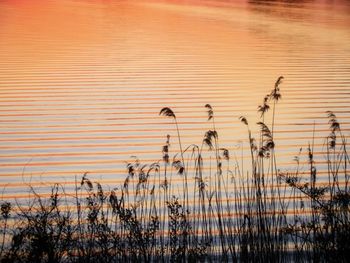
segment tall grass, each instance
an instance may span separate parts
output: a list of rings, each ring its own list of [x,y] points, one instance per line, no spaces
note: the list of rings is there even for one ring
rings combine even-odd
[[[327,112],[331,134],[325,139],[324,154],[326,162],[327,180],[319,180],[312,142],[305,153],[301,150],[295,158],[295,169],[285,172],[279,170],[275,150],[274,129],[278,102],[281,98],[280,87],[283,77],[279,77],[269,94],[264,97],[263,104],[257,108],[261,119],[258,123],[259,133],[254,137],[247,118],[240,117],[241,124],[246,126],[250,157],[250,167],[245,169],[238,158],[230,156],[229,150],[220,146],[219,134],[216,129],[214,109],[210,104],[205,105],[211,127],[204,135],[201,145],[182,146],[180,128],[175,113],[169,108],[163,108],[159,114],[173,119],[175,126],[180,152],[172,154],[169,134],[162,149],[162,160],[151,164],[143,164],[135,157],[127,164],[125,180],[122,186],[106,192],[98,182],[91,181],[86,173],[76,182],[74,194],[67,194],[61,185],[53,185],[50,198],[43,198],[32,189],[33,197],[26,206],[2,201],[1,206],[1,239],[0,254],[1,262],[96,262],[143,261],[179,262],[218,261],[266,262],[310,261],[321,262],[339,261],[346,263],[350,249],[349,207],[350,203],[347,140],[334,113]],[[299,165],[304,154],[310,168],[303,172]],[[210,158],[204,155],[209,150],[211,154]],[[267,113],[272,108],[272,115]]]

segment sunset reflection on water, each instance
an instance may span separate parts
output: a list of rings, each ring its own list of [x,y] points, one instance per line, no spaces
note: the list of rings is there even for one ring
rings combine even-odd
[[[275,81],[281,74],[286,78],[281,86],[282,98],[277,107],[275,136],[280,165],[288,169],[295,154],[311,140],[315,131],[315,151],[321,151],[328,128],[325,111],[331,110],[336,113],[346,134],[350,131],[349,113],[350,83],[350,15],[348,2],[306,1],[198,1],[7,1],[0,1],[0,167],[0,187],[6,187],[4,195],[14,196],[22,191],[24,182],[37,186],[43,183],[63,182],[73,184],[75,175],[79,176],[88,171],[90,176],[108,184],[115,185],[122,183],[125,173],[125,163],[133,154],[145,162],[161,160],[161,148],[168,134],[172,135],[171,150],[174,154],[178,149],[175,130],[172,121],[158,115],[162,107],[171,107],[177,114],[184,145],[194,143],[200,145],[204,134],[212,125],[208,123],[204,105],[208,103],[213,106],[221,144],[241,157],[240,145],[248,146],[245,127],[237,119],[242,115],[246,116],[253,128],[259,117],[256,111],[263,98],[273,87]]]

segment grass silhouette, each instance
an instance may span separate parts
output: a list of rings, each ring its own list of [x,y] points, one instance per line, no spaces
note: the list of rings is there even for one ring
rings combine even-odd
[[[301,171],[300,163],[304,153],[301,149],[295,160],[295,168],[292,173],[279,170],[275,152],[274,129],[278,102],[281,98],[280,87],[283,77],[279,77],[272,91],[266,96],[258,110],[261,120],[257,124],[260,129],[255,140],[246,117],[242,116],[240,120],[247,128],[250,158],[249,172],[244,171],[236,158],[231,159],[228,149],[220,147],[219,135],[216,129],[214,109],[210,104],[205,105],[212,128],[204,133],[202,145],[182,146],[180,131],[175,113],[169,108],[163,108],[159,114],[174,120],[180,152],[172,155],[169,134],[162,149],[162,160],[151,164],[142,164],[136,157],[127,164],[127,174],[122,187],[105,192],[100,183],[91,181],[86,173],[76,182],[74,196],[66,194],[64,187],[57,185],[52,186],[50,198],[42,198],[31,189],[35,198],[28,200],[28,206],[13,204],[5,200],[1,204],[1,235],[0,262],[132,262],[136,261],[147,262],[155,261],[168,262],[206,262],[227,261],[258,262],[303,262],[307,261],[324,262],[347,262],[350,251],[350,200],[348,166],[347,140],[334,112],[327,112],[330,134],[325,140],[325,150],[327,181],[319,181],[312,142],[305,153],[309,167],[307,171]],[[203,156],[207,149],[213,154],[214,164]],[[272,109],[271,128],[266,125],[267,113]],[[176,187],[177,181],[181,182],[182,194]],[[230,170],[233,164],[236,170]]]

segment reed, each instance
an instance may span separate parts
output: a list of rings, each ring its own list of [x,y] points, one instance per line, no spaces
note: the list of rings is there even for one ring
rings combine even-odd
[[[127,163],[124,183],[120,186],[106,191],[101,184],[90,180],[87,172],[80,180],[76,179],[74,194],[68,194],[62,185],[53,185],[50,198],[43,198],[31,188],[32,197],[25,206],[3,200],[1,204],[0,226],[1,230],[0,262],[150,262],[154,261],[169,262],[210,262],[223,261],[260,262],[303,262],[307,261],[324,262],[347,262],[350,246],[350,230],[349,213],[350,203],[347,140],[334,112],[327,112],[330,134],[325,140],[324,153],[326,163],[327,181],[320,181],[312,141],[306,151],[301,149],[295,159],[295,169],[287,171],[279,170],[274,135],[278,101],[281,99],[280,86],[284,77],[279,77],[272,90],[257,109],[261,119],[257,124],[259,131],[255,138],[247,120],[243,115],[240,120],[247,128],[250,162],[250,166],[244,169],[242,162],[235,154],[231,155],[228,149],[221,147],[216,125],[214,108],[210,104],[205,105],[211,128],[204,133],[202,144],[185,146],[181,141],[180,130],[176,115],[170,108],[163,108],[159,114],[174,119],[180,153],[172,153],[169,134],[161,151],[162,157],[159,161],[145,165],[135,156]],[[300,169],[301,158],[307,159],[308,170]],[[267,114],[272,108],[272,115]]]

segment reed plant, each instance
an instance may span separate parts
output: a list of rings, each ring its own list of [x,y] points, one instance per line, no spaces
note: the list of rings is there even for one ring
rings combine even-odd
[[[274,137],[277,106],[281,97],[280,86],[284,77],[279,77],[270,93],[264,97],[263,102],[258,108],[260,120],[257,124],[259,132],[254,136],[247,118],[243,116],[239,119],[247,128],[248,151],[250,159],[248,168],[244,169],[241,160],[221,146],[215,120],[214,108],[210,104],[205,105],[211,128],[204,133],[201,145],[192,144],[188,146],[182,144],[180,124],[173,110],[167,107],[162,109],[159,114],[174,120],[179,152],[172,154],[171,141],[169,134],[161,151],[162,157],[159,161],[146,165],[134,156],[126,165],[125,179],[122,185],[106,191],[99,182],[91,181],[86,172],[76,183],[72,194],[59,184],[52,186],[50,198],[43,198],[31,187],[32,197],[25,205],[1,201],[1,233],[0,262],[158,262],[237,262],[303,262],[307,261],[324,262],[347,262],[350,246],[350,231],[349,212],[350,204],[347,139],[334,112],[327,112],[331,134],[325,139],[324,150],[326,180],[319,179],[312,141],[306,151],[301,150],[295,158],[295,169],[284,171],[278,168],[278,158],[275,151],[276,145]],[[301,159],[305,154],[309,168],[305,170],[300,168]]]

